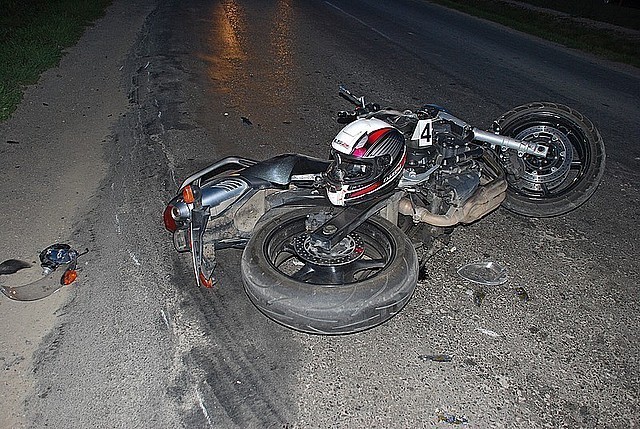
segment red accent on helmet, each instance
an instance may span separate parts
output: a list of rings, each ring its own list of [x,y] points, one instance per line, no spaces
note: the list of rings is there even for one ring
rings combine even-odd
[[[369,145],[372,145],[379,141],[384,135],[390,131],[391,131],[391,128],[382,128],[371,133],[368,137],[368,141]]]
[[[355,191],[351,193],[349,193],[349,197],[352,198],[356,198],[360,196],[364,195],[373,191],[382,185],[382,183],[380,182],[376,182],[364,188]]]

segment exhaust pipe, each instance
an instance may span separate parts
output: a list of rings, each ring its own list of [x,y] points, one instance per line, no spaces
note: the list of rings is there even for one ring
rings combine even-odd
[[[481,187],[460,207],[452,207],[446,214],[440,215],[433,214],[423,207],[415,207],[411,200],[404,198],[400,200],[398,209],[401,214],[411,216],[415,222],[420,222],[439,227],[448,227],[453,226],[459,223],[466,224],[472,223],[499,207],[506,196],[507,182],[503,179],[497,179]]]

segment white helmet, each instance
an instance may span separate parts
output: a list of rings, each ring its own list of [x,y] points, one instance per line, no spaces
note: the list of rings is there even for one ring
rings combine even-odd
[[[386,122],[376,118],[361,118],[345,126],[333,140],[331,154],[333,159],[326,173],[327,183],[327,195],[331,203],[338,206],[344,206],[359,203],[387,193],[393,191],[402,175],[402,171],[406,158],[406,152],[405,139],[401,132]]]

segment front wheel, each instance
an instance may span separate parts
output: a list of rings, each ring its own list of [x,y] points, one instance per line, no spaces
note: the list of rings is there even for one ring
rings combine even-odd
[[[242,255],[242,276],[246,291],[253,304],[268,317],[285,326],[304,332],[318,334],[346,334],[361,331],[383,323],[400,311],[409,300],[416,286],[418,274],[418,259],[412,243],[396,226],[379,217],[371,217],[328,252],[314,245],[307,230],[311,221],[327,215],[318,208],[298,208],[266,221],[253,234]]]
[[[546,157],[542,158],[531,155],[518,156],[513,150],[500,151],[500,158],[507,172],[508,188],[506,198],[502,205],[509,210],[522,215],[536,217],[549,217],[564,214],[580,206],[590,198],[597,188],[603,176],[605,163],[605,147],[599,132],[592,122],[580,113],[566,106],[552,103],[539,102],[517,107],[501,116],[495,123],[500,134],[522,140],[547,146],[549,150]]]

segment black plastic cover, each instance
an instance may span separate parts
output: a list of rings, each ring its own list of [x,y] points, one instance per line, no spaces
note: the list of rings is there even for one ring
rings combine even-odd
[[[253,178],[284,186],[289,184],[293,175],[316,174],[326,171],[331,161],[297,154],[284,154],[266,160],[246,168],[240,174],[250,180]]]

